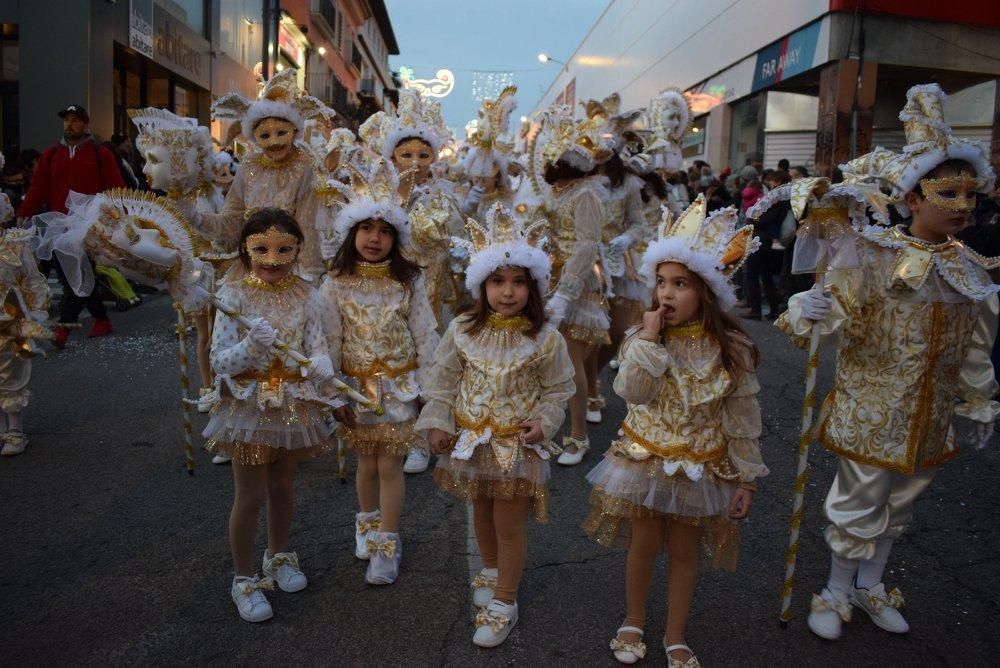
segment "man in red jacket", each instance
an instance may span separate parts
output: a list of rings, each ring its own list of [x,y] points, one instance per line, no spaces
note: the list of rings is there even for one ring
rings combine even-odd
[[[81,105],[70,105],[57,114],[63,121],[63,137],[59,143],[46,149],[41,156],[29,189],[17,213],[19,217],[29,217],[47,210],[66,213],[66,201],[70,191],[91,195],[113,188],[125,186],[113,156],[107,149],[97,144],[93,136],[88,132],[89,116]],[[112,327],[105,306],[95,291],[85,297],[77,296],[69,286],[58,260],[54,263],[64,290],[60,307],[60,324],[55,327],[55,345],[61,348],[65,346],[69,331],[68,326],[75,325],[85,305],[96,320],[89,336],[94,337],[111,333]]]

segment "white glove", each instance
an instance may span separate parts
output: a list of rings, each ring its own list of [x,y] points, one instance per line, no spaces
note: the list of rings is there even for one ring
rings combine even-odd
[[[49,320],[49,315],[47,311],[41,310],[34,310],[30,312],[30,319],[40,324],[46,325]]]
[[[558,327],[564,318],[569,301],[566,297],[560,294],[556,294],[551,297],[546,306],[549,317],[549,321],[553,326]]]
[[[625,166],[640,174],[644,174],[649,173],[652,161],[652,157],[645,153],[638,153],[627,158],[624,161]]]
[[[464,246],[457,243],[452,245],[450,252],[452,258],[463,263],[470,255],[470,251]]]
[[[247,334],[246,338],[251,348],[258,354],[265,352],[273,345],[277,337],[275,329],[263,318],[258,318],[252,321],[252,325]]]
[[[994,421],[988,422],[976,422],[973,432],[973,436],[975,443],[977,449],[983,449],[992,437],[994,432]]]
[[[478,206],[484,195],[485,191],[483,187],[479,185],[475,185],[468,192],[465,204],[467,208],[472,208]]]
[[[609,247],[614,253],[619,254],[623,253],[628,249],[632,242],[631,238],[626,234],[622,234],[611,239],[608,245]]]
[[[334,377],[334,371],[332,363],[328,355],[318,355],[313,357],[309,358],[309,365],[302,367],[301,373],[303,377],[307,377],[315,383],[323,383]]]
[[[815,322],[819,322],[825,320],[829,314],[832,306],[832,299],[829,294],[824,293],[815,288],[800,294],[799,301],[803,316],[808,320]]]

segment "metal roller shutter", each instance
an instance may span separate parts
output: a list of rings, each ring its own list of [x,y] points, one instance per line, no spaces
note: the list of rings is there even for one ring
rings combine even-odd
[[[814,166],[816,137],[816,131],[790,131],[788,132],[769,132],[765,134],[764,161],[764,168],[777,168],[778,161],[784,158],[789,160],[790,165],[805,165],[811,172]]]

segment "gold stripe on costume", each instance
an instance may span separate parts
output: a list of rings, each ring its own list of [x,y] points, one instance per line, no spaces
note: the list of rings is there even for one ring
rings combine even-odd
[[[455,416],[455,424],[459,427],[477,432],[481,432],[488,427],[492,430],[493,435],[498,437],[513,436],[521,433],[524,429],[519,425],[500,425],[494,422],[492,417],[487,417],[479,422],[474,422],[463,417],[456,413]]]
[[[725,444],[708,451],[700,453],[691,452],[687,443],[681,443],[662,445],[645,439],[626,424],[622,424],[621,428],[623,433],[635,442],[641,445],[655,455],[662,458],[669,458],[681,456],[686,460],[696,464],[714,461],[726,453],[727,449]]]
[[[345,364],[343,366],[344,373],[352,377],[360,379],[373,378],[380,376],[392,378],[417,369],[418,365],[415,360],[398,367],[393,367],[386,364],[382,360],[377,360],[367,367],[360,369],[355,368]]]

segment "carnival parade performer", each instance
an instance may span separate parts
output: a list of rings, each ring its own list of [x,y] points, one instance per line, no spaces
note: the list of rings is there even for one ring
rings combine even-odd
[[[302,137],[305,119],[332,117],[333,112],[317,99],[301,93],[297,86],[295,70],[290,68],[273,76],[262,88],[259,100],[251,101],[236,93],[227,93],[212,105],[213,116],[218,119],[238,121],[243,137],[255,147],[242,161],[226,197],[222,212],[217,214],[187,210],[183,211],[199,231],[211,240],[227,244],[236,239],[246,217],[258,209],[266,207],[283,209],[298,221],[305,237],[300,264],[302,271],[312,277],[319,277],[325,271],[321,255],[322,234],[330,227],[318,194],[327,186],[316,172],[311,155],[295,142]]]
[[[413,430],[417,407],[439,338],[419,266],[407,258],[402,250],[410,241],[410,224],[405,207],[415,172],[407,171],[400,177],[391,163],[377,157],[366,175],[352,165],[350,186],[334,183],[348,200],[334,221],[336,236],[344,241],[331,260],[330,273],[321,287],[324,310],[324,326],[331,358],[344,380],[370,399],[370,406],[339,405],[334,413],[341,425],[339,436],[359,454],[356,481],[359,511],[356,517],[356,557],[371,560],[364,579],[371,584],[393,584],[398,575],[403,548],[399,533],[405,488],[402,458],[422,439]]]
[[[3,299],[0,314],[0,408],[4,422],[0,427],[0,455],[11,456],[23,453],[29,441],[24,432],[21,413],[30,401],[31,358],[39,353],[33,338],[52,339],[54,334],[47,328],[48,316],[49,289],[47,283],[39,271],[31,246],[32,230],[12,228],[15,221],[14,211],[6,194],[0,194],[0,293]],[[3,157],[0,153],[0,169],[3,165]]]
[[[551,262],[540,248],[545,221],[526,227],[499,203],[487,213],[485,229],[473,220],[468,221],[471,257],[466,275],[466,288],[478,298],[470,311],[452,320],[436,352],[434,369],[426,392],[428,400],[415,426],[439,456],[435,477],[440,488],[472,504],[476,537],[484,567],[472,582],[474,603],[479,609],[473,643],[491,648],[504,642],[518,619],[517,591],[527,555],[527,522],[530,511],[538,521],[546,521],[550,452],[559,452],[551,442],[564,419],[566,402],[575,392],[572,368],[561,333],[546,321],[543,298],[550,280]]]
[[[991,435],[1000,404],[992,400],[998,389],[989,357],[997,325],[997,287],[987,273],[1000,263],[980,256],[952,237],[966,225],[978,192],[988,192],[996,179],[983,146],[953,137],[942,113],[944,92],[933,84],[911,87],[901,115],[908,143],[898,155],[881,148],[842,167],[847,181],[873,178],[892,187],[891,198],[907,220],[896,228],[870,224],[843,244],[831,260],[825,286],[794,295],[777,325],[795,337],[809,336],[812,327],[821,327],[821,335],[840,337],[834,387],[825,401],[817,430],[821,444],[839,457],[837,473],[823,507],[830,523],[824,534],[832,555],[829,579],[820,595],[813,597],[808,623],[811,630],[825,639],[838,639],[855,606],[866,613],[878,627],[896,634],[910,629],[900,610],[904,600],[898,589],[888,590],[882,577],[894,542],[905,530],[917,498],[930,484],[939,466],[958,455],[953,416],[963,416],[976,424],[971,440],[981,448]]]
[[[595,486],[590,499],[594,507],[583,528],[599,544],[626,543],[629,549],[626,568],[626,620],[610,644],[617,661],[633,664],[645,655],[646,647],[642,640],[652,569],[658,555],[665,546],[669,565],[667,619],[664,643],[670,666],[691,668],[699,664],[685,641],[685,630],[701,558],[711,567],[734,569],[738,543],[737,521],[750,513],[757,478],[768,474],[757,445],[762,427],[755,370],[758,359],[757,349],[728,313],[737,301],[729,278],[756,245],[751,226],[736,230],[736,210],[726,209],[706,218],[704,199],[700,197],[676,222],[668,212],[657,239],[644,253],[640,270],[653,291],[652,309],[643,315],[641,327],[627,333],[613,390],[627,401],[628,411],[618,439],[587,478]]]
[[[326,350],[317,291],[294,270],[303,240],[303,233],[290,213],[269,207],[252,214],[238,237],[242,276],[226,283],[217,294],[228,308],[253,320],[249,330],[221,310],[216,315],[211,355],[218,399],[204,432],[207,450],[231,457],[235,492],[229,524],[229,540],[236,570],[230,593],[243,620],[259,623],[272,617],[272,609],[263,592],[277,584],[282,591],[298,592],[308,585],[296,552],[289,550],[289,534],[293,513],[293,476],[297,462],[332,446],[323,414],[324,404],[334,405],[322,396],[322,384],[334,376]],[[260,507],[267,501],[267,546],[263,558],[263,580],[254,564],[253,549]],[[271,346],[277,339],[308,356],[310,362],[301,372],[299,365]]]
[[[406,256],[422,268],[422,282],[437,323],[442,323],[442,306],[446,298],[452,235],[461,236],[464,225],[454,198],[453,184],[444,177],[434,175],[433,169],[438,163],[438,155],[450,135],[442,119],[438,101],[421,97],[415,90],[401,90],[396,113],[376,112],[360,127],[358,133],[371,152],[392,163],[398,173],[414,169],[413,184],[403,205],[408,214],[410,231],[404,250]],[[414,474],[428,470],[430,454],[425,441],[421,440],[410,451],[404,464],[404,472]]]

